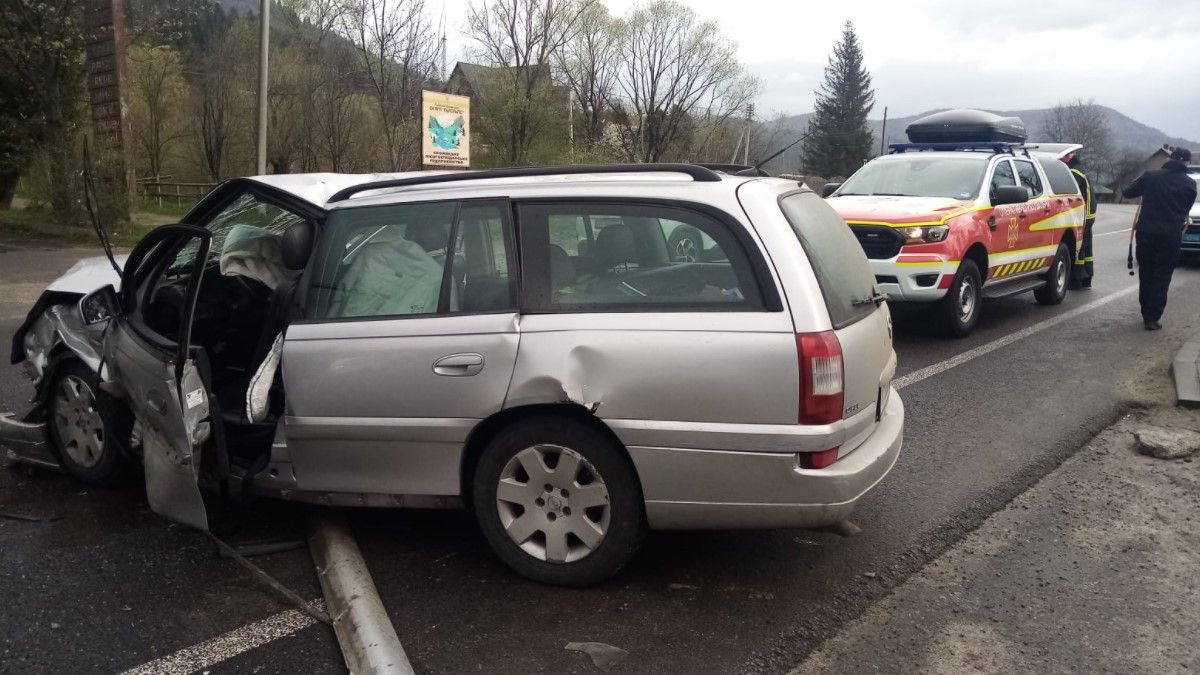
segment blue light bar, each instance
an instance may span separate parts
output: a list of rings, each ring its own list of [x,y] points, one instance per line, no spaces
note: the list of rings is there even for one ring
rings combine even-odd
[[[987,150],[997,153],[1011,152],[1015,149],[1023,148],[1025,144],[1019,143],[997,142],[934,142],[932,143],[895,143],[888,146],[892,153],[902,153],[908,151],[937,150],[942,151],[967,150]]]

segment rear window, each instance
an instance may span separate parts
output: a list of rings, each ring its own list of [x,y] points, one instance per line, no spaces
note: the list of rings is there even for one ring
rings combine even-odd
[[[816,194],[808,191],[789,194],[780,199],[780,207],[803,247],[818,279],[834,328],[839,329],[852,324],[872,313],[876,306],[871,300],[875,292],[874,278],[863,250],[857,239],[841,217]]]
[[[1056,195],[1070,195],[1079,193],[1078,185],[1066,164],[1055,158],[1038,157],[1038,161],[1041,165],[1049,182],[1052,193]]]

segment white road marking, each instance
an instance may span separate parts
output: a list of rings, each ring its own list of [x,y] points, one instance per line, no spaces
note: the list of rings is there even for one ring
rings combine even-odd
[[[119,675],[184,675],[202,670],[278,639],[288,636],[318,623],[313,617],[299,610],[288,610],[236,629],[206,641],[125,671]],[[310,605],[324,609],[324,600],[313,600]]]
[[[1119,234],[1131,231],[1132,228],[1127,228],[1125,229],[1103,233],[1093,234],[1093,238],[1098,237],[1107,236],[1117,234]]]
[[[997,339],[961,353],[953,357],[909,373],[894,380],[893,386],[898,390],[924,380],[971,361],[982,356],[1083,314],[1136,291],[1137,285],[1126,288],[1004,336]]]

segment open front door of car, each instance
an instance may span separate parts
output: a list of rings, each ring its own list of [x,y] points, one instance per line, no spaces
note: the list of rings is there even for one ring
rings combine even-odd
[[[113,392],[125,399],[141,424],[141,442],[148,499],[152,511],[184,524],[207,530],[210,524],[199,487],[203,450],[213,436],[213,424],[204,374],[204,353],[189,346],[194,309],[212,238],[208,229],[173,224],[155,229],[131,253],[122,276],[120,315],[114,318],[105,341],[106,381]]]

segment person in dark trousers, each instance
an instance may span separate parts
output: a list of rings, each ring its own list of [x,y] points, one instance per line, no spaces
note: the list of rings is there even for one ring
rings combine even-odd
[[[1093,255],[1093,227],[1096,217],[1096,203],[1095,196],[1088,178],[1082,169],[1077,155],[1073,154],[1067,158],[1066,163],[1070,167],[1081,194],[1084,198],[1085,222],[1083,237],[1074,266],[1072,282],[1076,288],[1090,288],[1094,274]]]
[[[1170,154],[1170,158],[1162,168],[1145,172],[1122,191],[1126,199],[1142,198],[1138,219],[1134,225],[1136,240],[1136,256],[1139,269],[1139,298],[1145,329],[1150,330],[1161,330],[1160,319],[1165,308],[1170,281],[1180,254],[1182,232],[1186,225],[1189,210],[1196,200],[1197,182],[1187,174],[1187,163],[1191,161],[1191,152],[1184,148],[1174,148]]]

